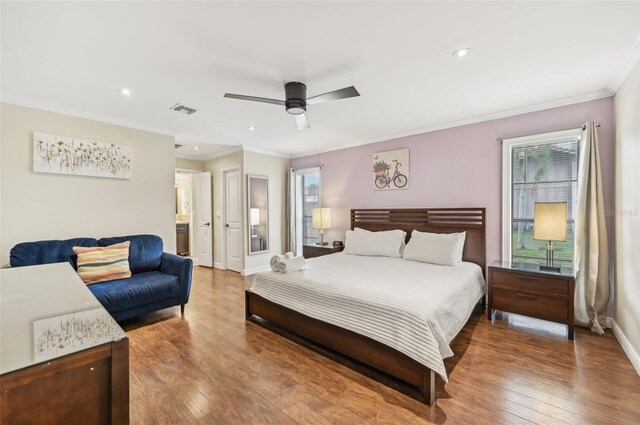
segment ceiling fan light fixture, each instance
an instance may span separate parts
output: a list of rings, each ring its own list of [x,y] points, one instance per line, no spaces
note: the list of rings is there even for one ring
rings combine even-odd
[[[285,84],[285,95],[286,99],[285,104],[286,111],[290,114],[295,115],[300,115],[306,113],[306,94],[307,88],[304,83],[296,82],[290,82]]]
[[[466,56],[467,56],[470,51],[470,49],[468,48],[460,48],[462,49],[455,50],[452,55],[453,56],[457,58],[462,58]]]
[[[260,97],[229,93],[224,94],[225,98],[235,99],[284,106],[287,113],[295,117],[297,125],[300,130],[304,130],[310,128],[309,122],[306,115],[307,105],[312,105],[332,101],[351,98],[360,96],[360,93],[352,86],[347,87],[307,98],[307,88],[305,84],[300,82],[293,81],[285,84],[285,100]],[[245,128],[250,131],[255,129],[250,125]]]
[[[295,115],[300,115],[305,113],[306,111],[306,107],[304,106],[297,106],[291,105],[293,106],[287,106],[287,107],[286,111],[290,114]]]

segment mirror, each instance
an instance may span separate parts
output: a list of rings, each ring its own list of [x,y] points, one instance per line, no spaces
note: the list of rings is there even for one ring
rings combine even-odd
[[[269,248],[268,202],[268,177],[262,176],[248,175],[248,184],[247,188],[248,198],[248,204],[247,219],[249,227],[249,239],[248,243],[249,251],[249,255],[267,252]]]

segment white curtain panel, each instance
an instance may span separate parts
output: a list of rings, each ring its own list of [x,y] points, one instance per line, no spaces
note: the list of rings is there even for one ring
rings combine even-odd
[[[286,251],[293,252],[296,256],[296,229],[295,216],[296,218],[295,209],[295,193],[296,177],[294,168],[290,168],[288,177],[287,200],[287,221],[288,225],[287,240],[287,247]]]
[[[585,124],[582,131],[578,184],[577,209],[575,219],[575,254],[574,262],[576,269],[575,308],[575,318],[576,324],[590,328],[593,333],[603,334],[606,321],[606,315],[610,292],[608,244],[606,226],[598,142],[598,135],[596,123],[590,121]]]

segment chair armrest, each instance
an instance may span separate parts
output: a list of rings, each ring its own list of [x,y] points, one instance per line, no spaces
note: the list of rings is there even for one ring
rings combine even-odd
[[[180,289],[180,303],[185,304],[188,302],[191,285],[193,264],[191,259],[166,252],[163,252],[161,259],[160,270],[161,272],[178,277]]]

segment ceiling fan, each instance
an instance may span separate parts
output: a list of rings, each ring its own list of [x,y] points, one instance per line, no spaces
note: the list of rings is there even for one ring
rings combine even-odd
[[[311,105],[330,101],[343,99],[360,96],[359,92],[352,86],[307,98],[306,95],[307,86],[300,82],[287,82],[284,87],[286,100],[282,100],[258,97],[227,93],[223,96],[226,98],[238,99],[284,106],[287,112],[295,116],[297,126],[299,130],[311,128],[306,116],[307,105]]]

